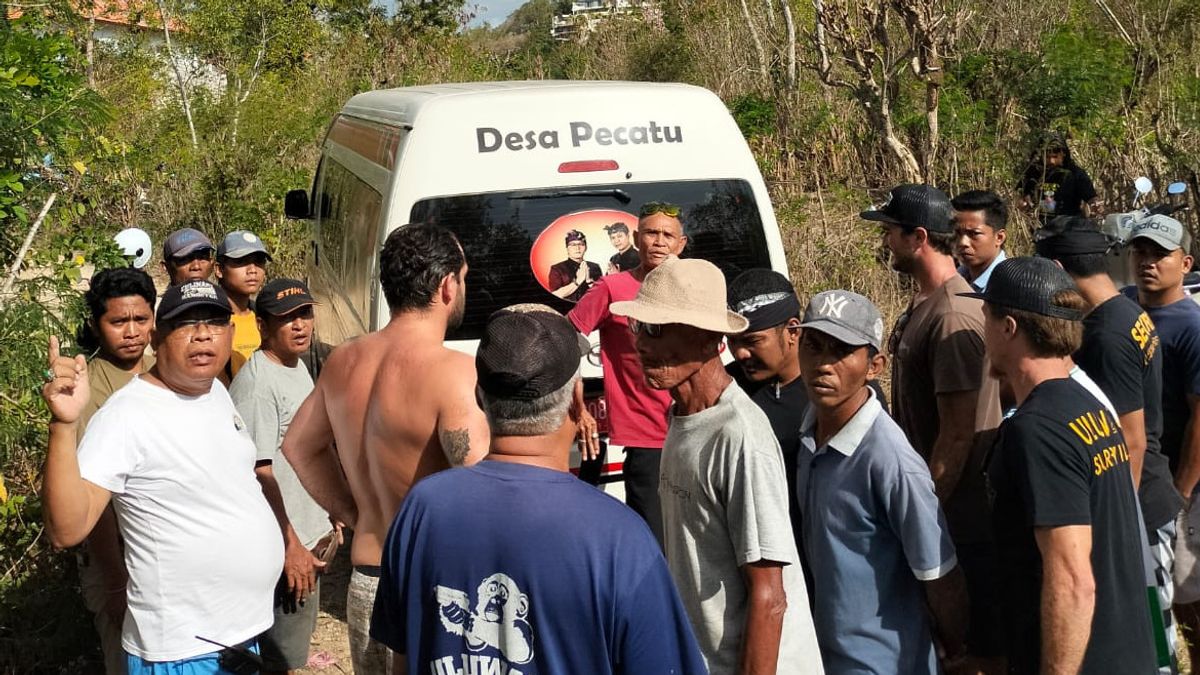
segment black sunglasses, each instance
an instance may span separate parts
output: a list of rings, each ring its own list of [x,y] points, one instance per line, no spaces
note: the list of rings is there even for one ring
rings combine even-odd
[[[662,334],[663,324],[654,324],[642,322],[631,317],[628,321],[631,332],[635,335],[643,334],[650,338],[659,338]]]

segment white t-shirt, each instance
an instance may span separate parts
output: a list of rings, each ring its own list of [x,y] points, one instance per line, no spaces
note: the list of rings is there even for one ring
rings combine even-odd
[[[82,478],[112,492],[130,578],[122,637],[124,651],[150,661],[175,661],[212,652],[220,648],[197,639],[196,635],[229,645],[242,643],[273,625],[273,591],[282,569],[283,545],[281,532],[254,474],[255,448],[223,385],[215,380],[209,393],[196,397],[183,396],[137,378],[115,393],[90,422],[77,452]]]

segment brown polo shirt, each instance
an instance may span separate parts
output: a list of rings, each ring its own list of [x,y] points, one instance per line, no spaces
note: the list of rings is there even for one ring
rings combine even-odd
[[[987,442],[1001,422],[998,381],[988,373],[983,337],[983,301],[957,296],[974,290],[962,276],[955,275],[929,297],[907,310],[898,321],[889,342],[892,362],[893,416],[917,452],[928,462],[942,424],[973,424],[976,440],[955,493],[943,505],[951,532],[956,542],[990,539],[990,525],[982,471]],[[972,390],[980,392],[974,420],[941,420],[937,405],[937,395]]]

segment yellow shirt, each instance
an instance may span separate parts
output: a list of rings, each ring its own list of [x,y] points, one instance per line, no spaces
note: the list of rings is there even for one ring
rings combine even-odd
[[[232,324],[234,331],[232,353],[230,363],[230,371],[232,376],[236,376],[237,373],[250,357],[261,345],[261,337],[258,329],[256,315],[252,310],[239,314],[235,313],[232,317]]]

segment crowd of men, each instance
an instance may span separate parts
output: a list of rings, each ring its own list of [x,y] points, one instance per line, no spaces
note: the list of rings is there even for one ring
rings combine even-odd
[[[195,229],[172,233],[162,248],[170,285],[160,299],[145,272],[121,268],[96,274],[86,295],[94,357],[64,357],[52,338],[43,394],[53,415],[42,491],[47,531],[56,547],[86,543],[81,584],[101,635],[109,673],[288,672],[306,665],[322,577],[347,528],[353,531],[347,613],[355,673],[754,673],[1177,673],[1176,617],[1200,645],[1200,517],[1191,510],[1200,471],[1200,307],[1183,290],[1192,262],[1187,228],[1163,215],[1138,220],[1129,239],[1136,285],[1121,292],[1106,271],[1115,242],[1083,215],[1054,218],[1036,234],[1036,256],[1006,257],[1007,204],[988,190],[950,196],[928,185],[900,185],[861,219],[878,229],[893,268],[913,278],[911,302],[889,332],[874,302],[849,290],[826,290],[803,302],[784,274],[747,269],[729,281],[712,262],[686,257],[688,210],[658,201],[642,205],[636,231],[620,231],[638,257],[594,278],[566,317],[538,303],[509,306],[491,315],[474,357],[444,347],[444,337],[464,319],[468,259],[453,233],[433,224],[408,225],[390,233],[380,254],[379,277],[392,320],[383,328],[333,349],[315,382],[303,359],[312,345],[315,300],[302,281],[266,277],[271,255],[253,233],[231,232],[217,248]],[[571,449],[594,458],[601,435],[585,406],[579,367],[597,330],[613,444],[625,448],[626,506],[569,474]],[[891,402],[876,382],[890,365]]]

